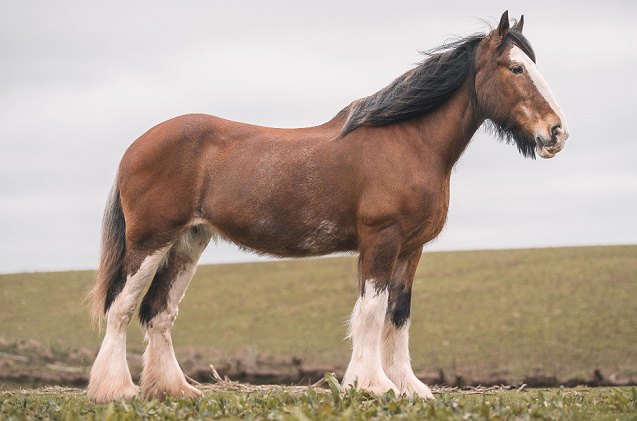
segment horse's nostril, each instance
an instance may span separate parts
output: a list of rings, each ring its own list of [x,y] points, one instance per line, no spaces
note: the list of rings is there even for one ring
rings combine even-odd
[[[557,137],[559,134],[561,127],[562,127],[561,124],[557,124],[551,127],[551,133],[553,137]]]

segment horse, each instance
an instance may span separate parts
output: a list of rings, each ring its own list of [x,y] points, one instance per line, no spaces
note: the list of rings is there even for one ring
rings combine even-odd
[[[412,371],[408,347],[412,283],[424,245],[438,236],[446,222],[452,169],[476,131],[486,123],[500,140],[514,144],[525,158],[551,158],[562,150],[568,137],[567,122],[536,65],[535,51],[522,33],[524,18],[510,22],[507,10],[496,28],[452,41],[428,51],[424,60],[376,93],[352,102],[326,123],[314,127],[283,129],[250,125],[201,114],[183,115],[156,125],[132,143],[121,160],[104,215],[99,270],[90,296],[94,317],[106,320],[105,336],[91,370],[87,392],[91,401],[102,402],[130,399],[139,394],[143,399],[199,396],[201,392],[189,384],[175,356],[171,335],[179,304],[193,275],[200,255],[211,239],[219,237],[259,253],[288,257],[318,256],[338,252],[357,252],[359,256],[358,296],[348,323],[353,352],[341,384],[379,395],[389,391],[432,400],[432,392]],[[139,387],[133,383],[126,359],[126,329],[140,300],[139,317],[147,341]]]

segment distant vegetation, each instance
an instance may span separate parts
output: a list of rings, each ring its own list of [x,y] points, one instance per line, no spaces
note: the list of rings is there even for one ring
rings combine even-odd
[[[425,253],[418,271],[414,289],[411,346],[414,367],[421,378],[444,380],[449,384],[506,382],[516,384],[535,379],[562,382],[569,380],[620,383],[637,382],[637,246],[615,246],[493,251]],[[354,257],[333,258],[206,266],[200,268],[181,306],[173,337],[178,354],[187,372],[207,370],[212,361],[222,375],[246,375],[249,379],[276,380],[276,370],[299,373],[342,372],[348,360],[350,344],[344,340],[346,319],[356,299],[356,261]],[[82,301],[92,282],[93,272],[32,273],[0,275],[0,378],[21,382],[34,378],[25,371],[63,373],[60,382],[81,384],[100,341],[100,333],[90,330],[87,309]],[[143,344],[139,326],[134,322],[129,331],[130,362],[136,373]]]

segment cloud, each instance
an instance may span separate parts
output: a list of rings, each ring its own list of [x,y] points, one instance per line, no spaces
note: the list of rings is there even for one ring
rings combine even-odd
[[[128,144],[158,122],[187,112],[205,112],[236,120],[272,126],[289,127],[321,124],[352,100],[375,92],[422,58],[417,53],[458,35],[467,34],[486,27],[476,16],[496,21],[508,2],[448,2],[432,7],[421,2],[324,2],[305,4],[294,2],[108,2],[100,5],[65,1],[52,3],[20,1],[4,5],[0,21],[0,160],[0,272],[95,267],[97,259],[101,213],[119,161]],[[431,248],[514,247],[637,241],[634,219],[637,143],[632,140],[633,104],[637,86],[630,75],[637,73],[637,51],[627,40],[637,39],[634,4],[626,2],[612,8],[586,2],[575,8],[563,4],[511,6],[511,16],[526,15],[525,31],[536,49],[539,65],[569,119],[572,135],[566,150],[552,161],[524,161],[512,146],[500,144],[482,133],[475,138],[455,170],[448,227]],[[203,261],[251,259],[227,245],[205,253]]]

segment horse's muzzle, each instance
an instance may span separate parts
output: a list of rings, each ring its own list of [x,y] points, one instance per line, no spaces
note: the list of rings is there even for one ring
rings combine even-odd
[[[539,156],[545,159],[548,159],[553,157],[564,148],[567,139],[569,135],[567,131],[563,129],[561,124],[556,124],[551,127],[549,136],[544,136],[540,135],[536,136],[536,151]]]

